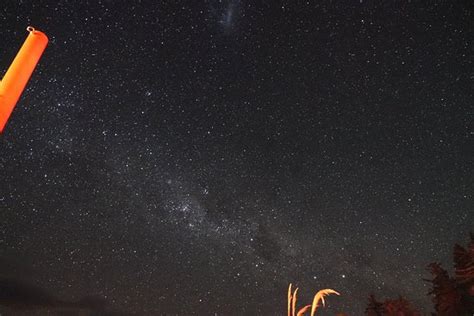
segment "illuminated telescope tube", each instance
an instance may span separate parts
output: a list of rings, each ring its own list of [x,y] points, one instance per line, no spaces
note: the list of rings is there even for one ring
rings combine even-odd
[[[0,133],[2,132],[30,77],[46,47],[48,42],[47,36],[43,33],[34,29],[33,27],[28,27],[27,30],[29,34],[0,83]]]

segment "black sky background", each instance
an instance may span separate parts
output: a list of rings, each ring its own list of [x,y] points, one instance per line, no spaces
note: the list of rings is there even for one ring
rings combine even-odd
[[[6,1],[0,4],[1,69],[6,70],[27,34],[25,28],[30,25],[45,32],[51,41],[0,140],[0,275],[30,282],[65,300],[76,301],[89,294],[104,296],[112,308],[140,315],[284,315],[288,283],[297,283],[305,304],[319,288],[333,288],[342,294],[328,299],[327,315],[342,311],[360,316],[371,292],[379,298],[406,296],[422,311],[431,311],[426,266],[435,260],[450,268],[453,243],[465,243],[474,225],[472,168],[473,60],[474,16],[469,1],[328,2],[298,1]]]

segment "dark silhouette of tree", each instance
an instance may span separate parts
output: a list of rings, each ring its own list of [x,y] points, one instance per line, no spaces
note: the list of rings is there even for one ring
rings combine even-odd
[[[421,316],[421,314],[413,308],[409,302],[405,299],[401,297],[397,298],[399,299],[393,300],[386,300],[383,305],[384,311],[383,315],[386,316]]]
[[[450,277],[447,271],[441,267],[439,263],[431,263],[428,268],[434,278],[430,280],[425,280],[432,283],[432,288],[428,295],[433,295],[432,299],[436,313],[432,314],[439,316],[474,316],[474,234],[470,233],[470,242],[467,249],[457,244],[454,247],[453,256],[455,272],[455,277]],[[382,303],[377,301],[372,294],[369,299],[365,314],[369,316],[417,316],[422,315],[413,308],[407,300],[401,297],[395,300],[386,300]]]
[[[429,293],[429,295],[433,295],[432,301],[433,301],[435,309],[438,315],[460,315],[461,309],[461,296],[457,288],[455,280],[448,276],[448,272],[441,267],[439,263],[432,263],[427,267],[433,276],[433,280],[429,280],[432,284],[432,289]]]
[[[422,316],[419,312],[415,310],[407,300],[401,297],[395,300],[387,299],[383,303],[376,300],[374,295],[370,295],[368,305],[364,313],[368,316]]]
[[[454,245],[453,257],[455,272],[455,277],[453,278],[437,263],[430,264],[428,268],[433,276],[433,280],[428,280],[434,285],[429,294],[433,295],[433,301],[437,315],[441,316],[456,315],[474,315],[474,237],[471,232],[471,240],[467,250],[458,244]]]
[[[474,234],[471,233],[471,240],[469,244],[467,249],[457,244],[455,246],[453,255],[454,259],[455,275],[455,279],[457,286],[459,292],[461,296],[461,305],[464,306],[466,313],[474,314]]]
[[[471,240],[469,245],[467,249],[465,249],[461,246],[457,244],[455,245],[454,252],[455,277],[458,283],[467,287],[467,291],[472,290],[473,289],[468,286],[472,287],[474,280],[474,234],[471,233]]]
[[[378,316],[383,315],[383,303],[379,302],[376,300],[374,295],[370,295],[369,300],[365,313],[368,316]]]

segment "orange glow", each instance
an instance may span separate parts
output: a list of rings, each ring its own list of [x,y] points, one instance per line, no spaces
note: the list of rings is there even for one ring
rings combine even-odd
[[[0,133],[2,132],[11,114],[23,91],[32,73],[45,49],[48,42],[48,38],[45,34],[29,26],[27,30],[29,34],[0,83]]]
[[[304,315],[304,313],[312,306],[310,305],[306,305],[305,307],[301,308],[298,312],[296,316],[300,316]]]
[[[315,316],[314,315],[316,311],[319,306],[319,303],[321,300],[323,308],[325,306],[325,302],[324,297],[330,294],[340,295],[339,293],[331,289],[324,289],[317,292],[313,300],[311,312],[311,316]]]
[[[311,316],[314,316],[319,306],[320,301],[324,307],[325,303],[324,297],[331,294],[340,295],[339,293],[334,290],[330,289],[324,289],[317,292],[313,300],[312,305],[307,305],[302,308],[296,313],[297,297],[298,287],[292,293],[292,284],[290,284],[288,290],[288,302],[287,306],[288,310],[288,316],[303,316],[309,309],[311,306]]]
[[[290,282],[288,290],[287,307],[287,312],[288,312],[287,316],[292,316],[291,313],[292,294],[292,285]]]
[[[296,311],[296,307],[297,297],[298,288],[297,287],[295,291],[294,291],[292,303],[292,316],[295,316]]]

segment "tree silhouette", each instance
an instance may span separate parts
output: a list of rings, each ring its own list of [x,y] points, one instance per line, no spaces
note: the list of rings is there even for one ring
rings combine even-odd
[[[456,243],[454,250],[454,256],[455,276],[456,280],[462,289],[468,293],[472,296],[474,296],[474,234],[471,233],[471,240],[467,250]]]
[[[455,279],[459,293],[461,297],[461,304],[464,308],[463,312],[470,315],[474,314],[474,234],[471,233],[471,239],[467,249],[457,244],[454,247],[454,251],[453,255],[454,259],[455,275]]]
[[[455,280],[449,276],[447,271],[443,269],[439,263],[431,263],[428,268],[434,279],[429,280],[432,284],[432,290],[428,294],[433,296],[432,300],[436,311],[438,315],[460,315],[461,307],[461,296],[457,288]]]
[[[412,307],[408,300],[405,299],[400,296],[398,299],[394,300],[386,300],[384,303],[384,316],[421,316],[421,314]]]
[[[441,267],[439,263],[431,263],[427,267],[433,277],[431,280],[425,280],[432,283],[432,288],[428,295],[432,295],[432,299],[436,313],[432,314],[439,316],[470,316],[474,315],[474,234],[470,233],[470,239],[471,239],[467,249],[455,243],[453,255],[455,277],[450,277],[447,271]],[[395,300],[386,300],[382,303],[377,301],[373,295],[370,295],[365,314],[368,316],[417,316],[422,314],[413,309],[408,300],[401,297]]]
[[[395,300],[387,299],[382,303],[377,301],[373,295],[370,295],[368,305],[364,313],[368,316],[422,316],[419,312],[415,310],[407,300],[401,297]]]
[[[382,315],[384,310],[383,305],[383,303],[379,302],[376,300],[374,295],[370,295],[369,300],[365,313],[368,316],[377,316]]]
[[[474,236],[471,232],[471,238],[468,250],[457,244],[454,245],[453,257],[455,272],[455,277],[453,278],[448,275],[447,271],[442,268],[439,263],[433,263],[427,266],[434,278],[430,281],[433,285],[433,289],[428,293],[433,295],[433,301],[437,315],[443,316],[446,315],[473,315],[474,311]]]

